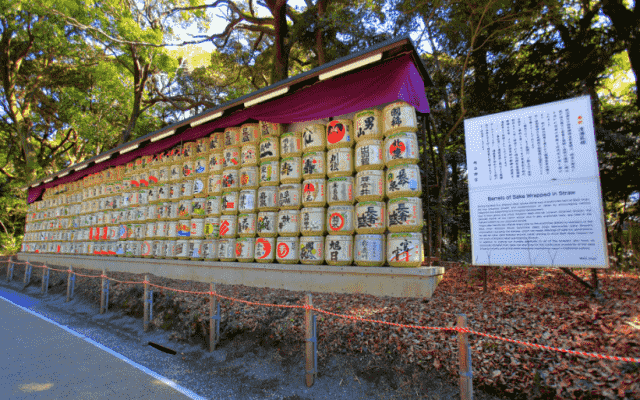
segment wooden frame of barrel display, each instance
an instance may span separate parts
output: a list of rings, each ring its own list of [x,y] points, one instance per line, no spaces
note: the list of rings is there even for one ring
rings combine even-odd
[[[20,259],[70,267],[154,274],[169,278],[321,292],[356,293],[409,297],[431,297],[445,270],[423,261],[425,246],[431,256],[430,231],[424,223],[423,208],[429,217],[428,145],[427,138],[429,108],[423,86],[432,83],[410,39],[394,39],[278,83],[128,143],[32,184],[29,189],[29,212]]]

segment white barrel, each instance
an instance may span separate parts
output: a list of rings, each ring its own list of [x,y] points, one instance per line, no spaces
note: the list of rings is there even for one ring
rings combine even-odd
[[[325,260],[328,265],[336,265],[343,266],[350,265],[353,261],[353,236],[349,235],[333,235],[325,237]]]
[[[207,196],[205,206],[206,215],[211,216],[217,216],[221,215],[221,204],[222,196],[218,195],[214,196]]]
[[[259,237],[255,239],[254,252],[254,258],[256,262],[263,263],[271,263],[275,260],[276,248],[276,237]]]
[[[179,212],[180,206],[180,201],[171,201],[169,202],[165,202],[161,204],[158,205],[157,210],[161,207],[165,210],[166,214],[166,218],[170,220],[176,220],[180,218]]]
[[[140,206],[135,210],[136,214],[136,221],[139,222],[143,222],[147,220],[148,218],[148,212],[149,208],[146,206]],[[112,214],[110,211],[108,214],[107,223],[113,223],[112,220]]]
[[[167,183],[158,186],[157,193],[157,201],[163,202],[169,200],[170,196],[170,194],[171,184]]]
[[[366,170],[357,173],[356,177],[354,190],[355,194],[355,200],[359,202],[368,201],[383,201],[385,193],[384,176],[384,172],[381,170]]]
[[[381,128],[382,114],[380,110],[376,109],[368,109],[356,113],[354,117],[354,133],[356,142],[371,139],[383,139],[383,133]]]
[[[176,245],[177,241],[175,240],[168,240],[164,241],[164,258],[167,259],[171,259],[175,257],[176,257],[175,250],[176,252]]]
[[[246,144],[242,146],[241,151],[241,167],[252,166],[257,166],[259,161],[259,143],[253,143],[251,144]]]
[[[194,165],[194,161],[193,160],[189,158],[184,158],[181,163],[180,180],[183,180],[188,179],[192,177]]]
[[[322,151],[317,151],[313,152],[305,153],[302,158],[302,175],[303,179],[325,178],[327,173],[326,162],[326,152]]]
[[[224,147],[224,132],[220,131],[221,132],[215,132],[210,134],[209,137],[209,152],[215,151],[216,150],[221,151]]]
[[[256,204],[257,190],[250,189],[248,190],[241,190],[239,194],[238,213],[251,213],[257,211]]]
[[[424,224],[423,217],[422,202],[421,198],[413,197],[402,197],[388,200],[387,213],[387,227],[390,232],[420,232]]]
[[[183,219],[190,218],[191,216],[191,200],[193,199],[182,199],[184,200],[180,200],[177,213],[178,213],[178,218]]]
[[[352,147],[355,141],[353,131],[352,120],[338,119],[329,122],[326,127],[327,137],[327,149],[333,149],[341,147]]]
[[[206,199],[204,198],[193,198],[192,200],[191,198],[190,212],[192,217],[204,217],[206,214]]]
[[[193,180],[192,181],[192,195],[195,197],[204,197],[208,194],[207,193],[205,186],[206,182],[207,182],[204,175],[202,176],[195,176]]]
[[[151,252],[152,248],[151,247],[153,243],[153,240],[147,237],[147,239],[143,240],[140,246],[140,257],[152,257],[153,253]]]
[[[278,123],[274,123],[265,121],[259,121],[259,124],[261,133],[261,137],[279,137],[282,133],[282,124]]]
[[[240,189],[257,189],[259,186],[259,167],[255,166],[247,166],[249,167],[244,167],[240,169],[239,180],[239,185]]]
[[[389,233],[387,236],[387,260],[391,267],[420,267],[424,261],[423,242],[423,238],[421,233]]]
[[[220,261],[227,262],[236,260],[236,256],[235,252],[236,248],[236,238],[223,238],[218,240],[218,254]]]
[[[206,174],[208,171],[208,163],[209,161],[207,157],[203,154],[195,158],[194,165],[194,173],[195,175],[199,175]]]
[[[419,155],[418,140],[415,132],[398,132],[391,135],[385,140],[384,149],[384,161],[387,167],[390,168],[398,164],[411,163],[417,163]]]
[[[308,179],[303,182],[302,187],[303,192],[302,197],[302,203],[304,207],[322,207],[326,205],[326,179]]]
[[[280,172],[279,167],[280,163],[276,160],[271,161],[265,161],[261,162],[260,167],[260,171],[259,186],[270,186],[279,185]]]
[[[325,239],[324,236],[304,236],[306,237],[299,237],[300,249],[299,257],[302,264],[307,264],[318,265],[324,263],[324,243]]]
[[[259,124],[255,123],[245,123],[241,127],[240,143],[245,144],[254,143],[258,143],[260,139],[260,129]]]
[[[157,228],[156,222],[148,222],[147,221],[146,226],[145,238],[154,238],[156,235],[156,226]]]
[[[178,237],[183,238],[189,238],[191,233],[190,220],[191,219],[180,219],[177,226],[177,231]]]
[[[210,239],[203,242],[203,256],[204,260],[209,261],[213,261],[218,260],[218,240],[214,239]]]
[[[300,210],[281,210],[278,212],[277,225],[277,231],[279,236],[299,236],[300,232]]]
[[[163,239],[167,237],[168,235],[169,226],[171,223],[171,221],[163,220],[157,222],[157,226],[156,230],[157,230],[156,234],[156,238],[160,238]]]
[[[288,132],[280,135],[280,154],[281,158],[294,157],[300,157],[302,154],[302,132]]]
[[[234,191],[232,192],[224,192],[221,197],[221,210],[222,214],[228,215],[232,214],[236,214],[238,210],[238,204],[239,192]]]
[[[190,179],[184,178],[186,179],[181,182],[180,189],[180,198],[183,199],[191,199],[193,196],[194,180],[190,178]]]
[[[149,203],[153,203],[157,202],[158,198],[158,187],[154,185],[143,189],[139,191],[139,205],[144,206],[148,205]],[[105,208],[107,208],[107,204],[105,202]]]
[[[297,236],[293,237],[281,237],[283,236],[277,238],[276,245],[276,259],[279,263],[292,264],[298,263],[299,259],[299,239]]]
[[[189,241],[185,239],[181,239],[176,241],[176,246],[174,252],[174,257],[180,259],[187,259],[189,256]]]
[[[317,236],[324,235],[326,231],[325,207],[312,207],[310,208],[302,208],[300,215],[300,233],[304,236]]]
[[[170,165],[161,165],[159,166],[158,167],[158,183],[160,184],[164,184],[168,182],[169,181],[170,173]],[[115,190],[117,191],[117,187]]]
[[[328,150],[327,155],[327,175],[329,178],[343,176],[350,176],[354,174],[353,152],[353,148],[348,147],[346,148],[337,148]]]
[[[207,194],[210,195],[218,195],[222,193],[222,174],[213,173],[215,174],[210,174],[207,180]]]
[[[280,163],[280,182],[284,184],[291,183],[299,183],[302,178],[302,172],[301,168],[302,164],[302,158],[298,156],[283,158]]]
[[[224,144],[225,148],[232,146],[236,146],[241,143],[241,127],[229,127],[224,130]]]
[[[292,184],[280,185],[278,191],[278,206],[280,210],[289,209],[298,209],[302,206],[301,197],[301,192],[302,186],[298,183],[296,184]]]
[[[258,213],[256,231],[259,237],[277,237],[277,231],[276,227],[277,225],[278,213],[274,211],[262,211]]]
[[[240,160],[240,148],[236,146],[232,146],[224,149],[223,154],[223,169],[238,169],[241,167]]]
[[[257,192],[257,209],[260,211],[278,211],[278,186],[265,186],[259,188]]]
[[[153,257],[157,259],[162,258],[164,255],[164,240],[153,240],[152,245]],[[127,252],[128,254],[129,249],[125,246],[125,255],[129,256],[128,255]]]
[[[220,216],[209,216],[205,218],[205,222],[204,229],[205,237],[209,239],[216,239],[219,237],[220,227]]]
[[[330,206],[327,210],[327,231],[329,235],[352,235],[354,232],[354,206]]]
[[[247,213],[238,215],[238,221],[237,232],[239,237],[244,238],[251,238],[256,236],[257,218],[257,214],[253,213]]]
[[[205,221],[204,217],[196,218],[197,217],[192,217],[191,221],[190,236],[192,238],[202,238],[205,236],[204,233],[204,225]]]
[[[201,239],[193,239],[189,240],[189,258],[192,260],[200,260],[203,258],[202,255],[202,248],[203,240]]]
[[[385,239],[385,235],[381,234],[360,234],[355,235],[354,248],[354,260],[356,265],[361,266],[382,266],[386,263]]]
[[[222,171],[224,163],[224,156],[222,151],[214,151],[208,154],[208,163],[210,175],[212,173],[219,173]]]
[[[255,244],[255,239],[252,237],[241,237],[236,240],[236,247],[235,251],[237,260],[239,262],[254,262],[255,252],[254,246]]]
[[[239,170],[231,169],[224,169],[222,176],[222,191],[238,191],[240,187],[239,182]]]
[[[327,202],[330,206],[335,205],[349,205],[353,204],[355,200],[354,193],[354,177],[337,177],[335,178],[329,178],[327,185]]]
[[[371,139],[357,142],[355,149],[355,170],[358,172],[366,170],[382,170],[385,166],[383,155],[383,144],[381,140]]]
[[[356,221],[356,225],[355,229],[358,234],[381,234],[385,232],[386,226],[386,207],[384,202],[376,202],[373,201],[369,202],[363,202],[357,203],[355,207]]]
[[[220,221],[219,236],[222,238],[235,238],[237,234],[237,215],[223,215],[220,217]]]
[[[167,221],[168,228],[167,233],[167,238],[171,240],[175,240],[178,236],[178,229],[179,221]]]
[[[270,136],[266,137],[263,136],[260,141],[259,150],[259,157],[261,162],[270,161],[276,161],[280,158],[279,151],[279,142],[277,137]]]
[[[182,191],[181,193],[182,182],[178,181],[171,184],[170,189],[169,196],[171,200],[180,200]]]
[[[422,194],[420,170],[418,166],[414,164],[401,164],[388,169],[386,179],[386,194],[389,199],[400,197],[418,197]]]
[[[326,138],[325,134],[326,126],[319,124],[311,124],[304,127],[302,134],[302,149],[304,153],[315,151],[324,151],[326,147]]]
[[[383,133],[387,137],[394,133],[402,131],[411,132],[417,132],[417,120],[415,108],[409,104],[403,101],[397,101],[384,107],[383,112]]]
[[[144,239],[146,231],[146,224],[137,223],[133,225],[133,230],[132,239],[137,240]],[[107,227],[107,233],[105,237],[106,240],[112,240],[108,238],[109,233],[109,227]]]

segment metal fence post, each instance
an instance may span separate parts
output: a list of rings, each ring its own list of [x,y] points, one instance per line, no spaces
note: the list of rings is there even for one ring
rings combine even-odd
[[[217,301],[217,297],[213,295],[216,289],[216,283],[210,283],[210,336],[209,351],[212,352],[215,348],[220,338],[220,306]]]
[[[143,301],[144,309],[143,307],[144,313],[144,317],[143,315],[144,323],[143,321],[144,327],[144,332],[148,331],[149,325],[149,304],[148,300],[149,288],[149,284],[148,286],[149,279],[148,275],[145,275],[144,284],[144,303]]]
[[[109,283],[107,278],[106,277],[106,269],[102,268],[101,289],[101,297],[100,310],[100,314],[104,313],[106,308],[108,308],[108,285]]]
[[[459,353],[458,357],[459,363],[459,375],[460,373],[459,382],[461,400],[473,400],[472,368],[471,365],[471,351],[468,339],[468,333],[458,331],[458,339]],[[457,328],[467,328],[467,318],[465,314],[457,314]]]
[[[14,269],[14,265],[13,261],[10,260],[7,266],[7,282],[13,281],[12,280]]]
[[[73,295],[73,288],[75,281],[75,275],[73,272],[72,267],[69,267],[68,274],[67,291],[67,295],[66,302],[69,302]]]
[[[25,287],[30,283],[31,273],[31,268],[32,268],[31,264],[27,261],[25,265],[25,274],[24,278],[23,283]]]
[[[42,282],[41,294],[45,294],[48,292],[49,274],[49,269],[45,264],[43,267]]]
[[[316,319],[312,309],[306,309],[305,314],[305,383],[307,387],[313,386],[317,372],[317,348],[316,325]],[[311,294],[307,294],[307,304],[310,308],[313,306]]]

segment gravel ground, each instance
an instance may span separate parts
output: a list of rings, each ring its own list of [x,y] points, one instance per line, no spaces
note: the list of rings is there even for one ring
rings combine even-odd
[[[407,363],[399,355],[400,349],[395,332],[384,335],[383,343],[371,343],[362,338],[363,330],[348,322],[346,330],[318,315],[319,345],[318,375],[313,387],[304,386],[303,331],[303,314],[302,310],[247,306],[241,303],[222,300],[221,340],[214,352],[208,352],[208,296],[184,294],[155,289],[153,318],[149,332],[143,332],[142,285],[111,283],[109,310],[106,314],[99,315],[99,291],[100,279],[77,276],[74,300],[66,304],[66,274],[51,271],[48,295],[40,295],[42,269],[34,268],[30,285],[23,289],[24,266],[16,265],[12,283],[6,283],[6,264],[0,261],[0,291],[13,294],[12,300],[78,332],[204,397],[214,399],[438,399],[459,399],[460,395],[455,381],[429,364]],[[253,288],[240,285],[217,285],[218,293],[230,297],[275,304],[303,304],[304,292]],[[152,283],[177,289],[208,292],[209,286],[203,283],[170,280],[151,276]],[[326,304],[330,298],[347,309],[349,301],[358,302],[364,296],[314,294],[314,305],[327,309]],[[109,278],[131,281],[142,281],[144,276],[109,272]],[[176,355],[167,354],[149,346],[147,342],[153,342],[177,351]],[[366,345],[388,347],[386,358],[366,349]],[[473,393],[476,399],[501,399],[478,390]],[[366,304],[373,302],[388,302],[394,299],[365,296]],[[77,274],[98,275],[96,271],[76,270]],[[354,338],[354,327],[361,337]]]

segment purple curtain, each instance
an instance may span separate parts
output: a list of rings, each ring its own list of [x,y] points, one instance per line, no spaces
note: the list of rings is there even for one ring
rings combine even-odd
[[[215,130],[233,126],[238,126],[250,119],[280,123],[302,122],[326,118],[358,111],[398,100],[402,100],[414,106],[418,112],[429,114],[430,110],[424,87],[424,83],[410,56],[405,55],[379,65],[356,72],[325,81],[321,81],[311,86],[287,96],[256,105],[228,116],[187,130],[179,135],[175,135],[109,160],[29,190],[27,202],[31,203],[39,199],[44,189],[75,181],[87,175],[95,173],[107,168],[124,164],[142,156],[154,154],[172,147],[181,142],[194,140],[209,134]]]

